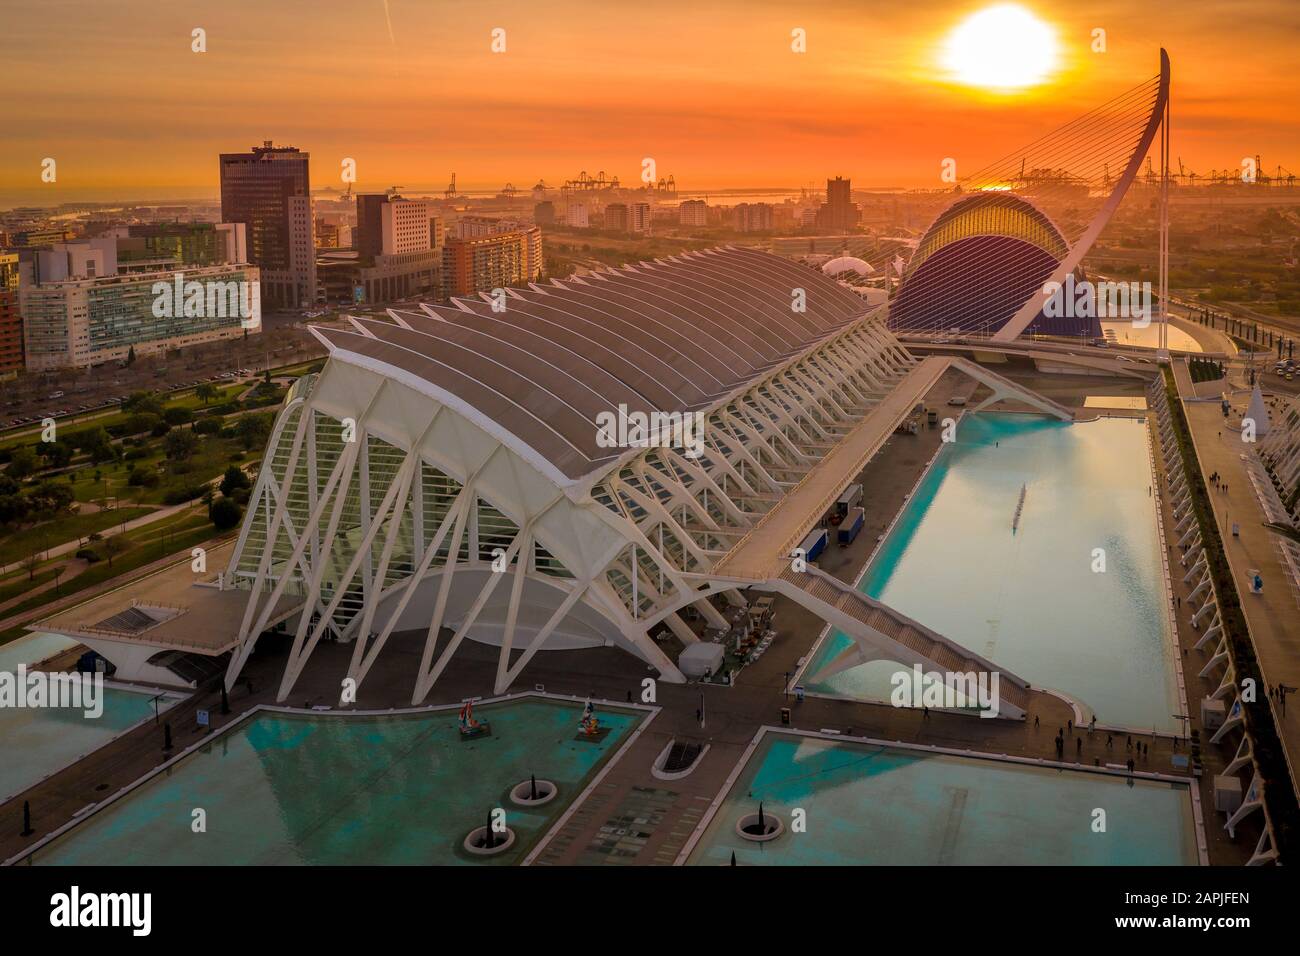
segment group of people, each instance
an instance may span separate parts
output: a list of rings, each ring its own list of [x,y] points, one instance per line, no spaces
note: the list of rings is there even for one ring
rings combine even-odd
[[[1135,755],[1145,759],[1149,758],[1149,744],[1139,741],[1135,742],[1131,734],[1126,737],[1126,750],[1132,755],[1127,760],[1126,765],[1129,771],[1133,772],[1135,768]],[[1074,735],[1075,729],[1073,721],[1069,720],[1066,727],[1060,727],[1054,741],[1058,760],[1064,759],[1065,742],[1068,737]],[[1075,736],[1076,748],[1076,759],[1082,758],[1083,736]],[[1106,739],[1106,750],[1114,749],[1114,736],[1108,732]],[[1092,733],[1096,726],[1096,718],[1093,714],[1088,725],[1088,732]],[[1035,714],[1034,727],[1039,727],[1040,723],[1039,717]],[[1100,765],[1100,758],[1095,758],[1095,764]]]
[[[1209,477],[1210,482],[1223,493],[1226,494],[1228,490],[1228,484],[1225,482],[1221,482],[1219,473],[1215,470]]]

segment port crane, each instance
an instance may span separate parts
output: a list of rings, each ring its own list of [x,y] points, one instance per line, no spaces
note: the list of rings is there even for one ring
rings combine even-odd
[[[566,180],[562,189],[566,192],[578,191],[583,192],[594,192],[604,190],[615,190],[621,187],[617,175],[607,179],[604,170],[600,170],[595,177],[592,177],[583,169],[576,179]]]

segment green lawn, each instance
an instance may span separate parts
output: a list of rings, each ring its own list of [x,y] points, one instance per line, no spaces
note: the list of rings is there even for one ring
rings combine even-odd
[[[29,527],[7,532],[0,536],[0,566],[19,561],[37,550],[42,550],[107,529],[148,513],[154,509],[128,507],[117,510],[87,514],[68,515]]]
[[[200,436],[201,442],[198,453],[188,461],[189,471],[178,472],[174,463],[166,462],[162,449],[162,439],[151,440],[148,447],[149,454],[141,459],[110,464],[86,465],[76,472],[78,480],[71,486],[77,501],[101,501],[107,497],[113,497],[124,503],[163,504],[168,492],[197,485],[221,476],[231,464],[245,465],[257,460],[262,450],[246,451],[238,440]],[[157,469],[161,463],[164,471],[159,484],[152,488],[129,485],[129,477],[133,468]],[[232,461],[232,456],[241,452],[246,456],[239,461]],[[100,481],[92,480],[96,471],[100,471]]]
[[[27,571],[21,569],[16,573],[6,576],[0,584],[0,604],[11,600],[32,589],[54,578],[54,569],[48,567],[43,570],[38,570],[32,579],[29,579]],[[0,612],[0,616],[7,616],[7,612]]]
[[[272,370],[272,377],[300,377],[307,374],[320,371],[324,364],[324,358]]]

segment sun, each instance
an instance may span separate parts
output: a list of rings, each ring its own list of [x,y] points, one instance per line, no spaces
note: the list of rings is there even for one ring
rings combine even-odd
[[[1018,91],[1041,84],[1058,65],[1058,45],[1054,29],[1021,5],[1006,3],[986,8],[969,16],[954,28],[945,41],[940,57],[940,63],[952,79],[962,84],[1000,92]]]

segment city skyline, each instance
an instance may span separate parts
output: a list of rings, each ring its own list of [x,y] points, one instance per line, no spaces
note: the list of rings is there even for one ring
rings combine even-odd
[[[1260,154],[1266,171],[1300,162],[1300,132],[1285,107],[1300,96],[1300,83],[1287,67],[1300,16],[1285,3],[1262,0],[1227,18],[1206,2],[1184,5],[1176,22],[1107,2],[1077,8],[1059,2],[1022,4],[1053,32],[1058,53],[1042,82],[1014,92],[968,86],[945,69],[945,43],[974,9],[925,2],[862,21],[862,32],[842,28],[847,5],[835,2],[809,13],[770,3],[719,6],[703,12],[675,4],[618,12],[615,30],[565,3],[543,15],[511,2],[486,10],[441,10],[390,0],[358,5],[322,4],[311,17],[292,3],[263,11],[241,1],[205,11],[154,10],[131,30],[107,32],[101,14],[81,12],[74,20],[18,9],[7,16],[16,89],[0,165],[0,206],[134,198],[196,198],[216,194],[215,153],[246,149],[266,139],[312,151],[319,169],[314,186],[342,188],[341,161],[355,159],[358,186],[438,189],[456,172],[462,189],[526,188],[604,170],[634,184],[648,156],[684,190],[805,187],[829,166],[867,187],[938,187],[940,160],[951,156],[967,171],[996,158],[989,144],[1026,141],[1155,74],[1151,32],[1157,24],[1178,70],[1173,127],[1175,157],[1203,175]],[[151,64],[168,82],[143,88],[127,64]],[[56,183],[41,182],[41,162],[48,156],[59,162]],[[54,54],[70,64],[55,76],[36,68]],[[1091,52],[1095,29],[1105,30],[1106,53]],[[792,52],[794,29],[805,30],[806,53]],[[203,28],[206,53],[191,52],[195,28]]]

